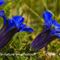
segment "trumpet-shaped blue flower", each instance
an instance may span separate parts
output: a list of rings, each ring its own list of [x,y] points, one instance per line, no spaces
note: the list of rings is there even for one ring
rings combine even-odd
[[[45,23],[46,28],[52,29],[51,30],[50,33],[55,36],[60,37],[59,33],[60,35],[60,24],[54,19],[52,17],[53,14],[49,11],[45,11],[43,14],[43,16]],[[49,27],[47,27],[47,26],[48,26]]]
[[[6,25],[7,23],[8,27],[6,28],[10,29],[8,28],[14,27],[18,29],[20,31],[24,31],[33,32],[33,29],[28,26],[25,26],[27,25],[22,22],[24,22],[24,18],[21,16],[14,16],[10,19],[8,19],[5,15],[5,14],[4,10],[1,10],[0,13],[0,17],[2,17],[4,21],[4,25]]]
[[[44,23],[44,27],[45,27],[41,33],[39,34],[38,35],[32,43],[31,46],[37,51],[44,47],[53,40],[57,38],[60,38],[60,25],[55,19],[54,20],[52,16],[54,15],[49,11],[44,11],[43,15]]]
[[[4,21],[4,24],[1,30],[0,31],[0,48],[3,48],[10,40],[14,35],[15,33],[20,32],[26,31],[27,32],[33,32],[33,29],[28,26],[27,25],[22,22],[24,22],[24,18],[21,16],[13,16],[12,18],[8,19],[6,16],[4,11],[2,9],[0,12],[0,17],[2,17]]]

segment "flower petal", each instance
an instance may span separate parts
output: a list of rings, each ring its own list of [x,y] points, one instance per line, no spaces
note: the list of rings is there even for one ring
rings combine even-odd
[[[21,24],[24,22],[24,18],[21,16],[14,16],[12,19],[17,28],[19,29]]]
[[[1,6],[6,2],[4,0],[0,0],[0,6]]]
[[[60,28],[60,24],[55,20],[53,20],[53,24],[56,29],[59,28]]]
[[[24,31],[29,32],[33,32],[33,29],[27,26],[23,27],[20,31],[20,32]]]
[[[60,31],[56,31],[55,29],[51,30],[50,34],[51,32],[51,36],[57,36],[55,37],[60,38]]]
[[[16,26],[15,25],[11,19],[9,19],[8,22],[8,28],[11,28],[12,26]]]
[[[45,22],[46,27],[50,28],[52,24],[52,13],[50,11],[46,11],[43,13],[43,17]]]
[[[6,18],[4,10],[0,10],[0,17],[2,17],[4,21],[4,25],[7,25],[7,16]]]
[[[0,17],[4,16],[5,14],[4,10],[0,10]]]

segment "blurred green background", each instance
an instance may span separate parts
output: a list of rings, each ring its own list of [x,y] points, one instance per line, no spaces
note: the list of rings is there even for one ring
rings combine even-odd
[[[51,42],[48,46],[47,52],[49,55],[46,54],[46,52],[45,48],[41,49],[39,52],[35,52],[31,49],[30,45],[31,43],[34,39],[42,30],[43,26],[42,27],[43,22],[42,15],[43,11],[47,9],[52,11],[54,14],[55,20],[56,18],[59,23],[60,21],[60,0],[5,0],[6,2],[6,4],[1,7],[0,6],[0,10],[4,9],[5,12],[7,17],[10,18],[13,16],[18,15],[20,15],[24,17],[25,18],[25,22],[23,23],[27,23],[26,24],[34,29],[34,32],[32,33],[23,32],[19,32],[15,35],[14,36],[11,40],[0,52],[3,53],[13,53],[22,54],[24,55],[19,55],[15,56],[17,55],[11,56],[0,56],[0,60],[60,60],[60,54],[59,56],[60,52],[60,40],[58,39],[55,40]],[[3,20],[4,19],[0,18],[0,29],[3,25]],[[29,54],[33,54],[31,55],[25,55],[22,53]]]

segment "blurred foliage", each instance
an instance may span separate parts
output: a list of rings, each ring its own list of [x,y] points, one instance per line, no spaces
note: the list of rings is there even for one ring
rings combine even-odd
[[[12,16],[19,15],[23,16],[25,18],[25,22],[23,23],[27,23],[26,24],[34,29],[34,32],[33,33],[21,32],[17,33],[11,40],[0,52],[5,53],[20,53],[18,54],[27,53],[25,54],[29,53],[33,53],[32,54],[35,52],[31,49],[30,45],[31,43],[34,39],[42,30],[43,26],[42,27],[43,22],[42,15],[43,11],[47,9],[51,10],[54,14],[54,15],[58,22],[60,22],[60,0],[5,0],[6,2],[6,4],[4,6],[0,7],[0,10],[4,9],[6,14],[7,17],[8,15],[8,18],[11,18]],[[45,48],[41,49],[39,52],[38,51],[36,55],[30,56],[0,56],[0,60],[60,60],[60,56],[58,55],[60,52],[60,41],[57,39],[53,41],[48,45],[48,47],[47,51],[51,52],[55,52],[56,54],[56,56],[50,56],[46,55],[45,50]],[[0,28],[3,24],[3,20],[4,19],[0,18]]]

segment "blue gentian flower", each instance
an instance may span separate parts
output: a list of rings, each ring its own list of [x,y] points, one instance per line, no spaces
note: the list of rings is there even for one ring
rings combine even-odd
[[[12,18],[8,19],[5,14],[4,10],[1,10],[0,13],[0,17],[2,17],[4,21],[4,24],[1,30],[0,31],[0,49],[4,47],[11,39],[17,32],[23,32],[24,31],[29,32],[33,32],[33,29],[28,26],[25,26],[27,25],[22,22],[24,22],[24,18],[21,16],[13,16]]]
[[[47,44],[51,42],[53,40],[57,38],[60,38],[60,24],[54,19],[53,19],[52,15],[53,17],[53,13],[49,11],[44,11],[43,15],[44,23],[44,27],[42,32],[38,34],[38,35],[34,40],[31,45],[31,47],[35,49],[37,51],[38,51],[42,48],[46,46],[47,46]]]
[[[52,16],[53,15],[52,12],[49,11],[46,11],[43,13],[43,17],[45,22],[46,22],[44,23],[46,28],[51,29],[51,31],[50,31],[51,35],[53,35],[56,36],[60,38],[60,37],[59,37],[60,35],[59,35],[60,33],[59,32],[60,32],[60,24],[56,20],[52,18]],[[47,15],[47,18],[46,18]],[[48,15],[48,14],[50,14]],[[50,18],[48,19],[48,18]],[[49,15],[50,15],[50,16]],[[48,27],[47,27],[48,26]],[[58,34],[58,35],[57,34]]]
[[[5,0],[0,0],[0,5],[1,7],[4,3],[5,5]]]

